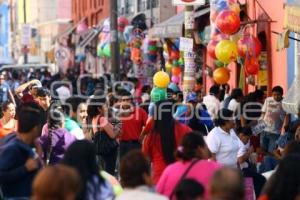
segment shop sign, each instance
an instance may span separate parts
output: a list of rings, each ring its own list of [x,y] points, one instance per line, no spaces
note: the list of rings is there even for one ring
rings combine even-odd
[[[285,5],[285,14],[284,23],[284,27],[294,32],[299,33],[300,33],[300,7],[298,6],[289,5]]]
[[[205,0],[173,0],[173,5],[192,5],[190,6],[195,5],[205,5]]]
[[[191,38],[180,37],[180,45],[179,47],[180,51],[188,52],[192,52],[193,50],[193,39]]]
[[[23,24],[22,27],[21,43],[23,45],[28,45],[30,44],[31,34],[31,28],[29,24]]]

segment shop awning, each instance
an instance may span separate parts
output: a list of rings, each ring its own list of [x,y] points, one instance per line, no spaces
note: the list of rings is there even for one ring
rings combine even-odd
[[[69,27],[64,31],[58,35],[53,39],[55,39],[54,41],[57,39],[59,39],[63,37],[67,37],[69,35],[77,28],[78,24],[82,23],[83,21],[87,19],[87,17],[85,17],[82,19],[77,23],[73,25],[72,25]]]
[[[153,38],[175,38],[183,36],[183,28],[185,16],[184,17],[184,12],[177,13],[179,14],[173,16],[165,21],[158,24],[155,24],[154,27],[149,30],[149,36]],[[196,18],[204,15],[210,12],[210,8],[208,7],[195,12],[194,14],[194,18]]]
[[[101,25],[103,24],[96,26],[98,27],[91,28],[83,39],[79,44],[79,46],[83,48],[89,44],[90,44],[91,41],[96,37],[97,37],[102,30],[103,26]]]

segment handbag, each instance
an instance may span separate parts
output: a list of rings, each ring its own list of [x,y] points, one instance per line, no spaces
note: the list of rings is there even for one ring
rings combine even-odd
[[[170,200],[172,200],[172,199],[175,194],[177,188],[180,183],[184,180],[188,173],[192,168],[199,160],[199,159],[193,161],[192,162],[189,166],[184,172],[177,183],[172,192],[170,196],[169,197]]]
[[[113,150],[118,147],[118,144],[116,140],[111,138],[103,129],[98,127],[97,131],[98,132],[94,133],[93,139],[94,145],[95,143],[96,153],[98,155],[106,155],[110,153]],[[101,117],[100,118],[99,116],[97,125],[99,125],[99,124]]]

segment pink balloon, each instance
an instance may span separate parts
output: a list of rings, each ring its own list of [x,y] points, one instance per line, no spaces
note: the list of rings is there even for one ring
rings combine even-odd
[[[178,84],[180,80],[180,77],[178,76],[172,76],[171,79],[172,82]]]
[[[82,34],[86,32],[88,29],[88,27],[86,23],[84,22],[82,22],[77,26],[76,31],[78,34]]]

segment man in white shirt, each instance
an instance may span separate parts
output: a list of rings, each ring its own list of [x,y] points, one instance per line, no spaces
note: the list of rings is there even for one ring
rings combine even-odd
[[[219,87],[220,86],[214,85],[210,88],[209,94],[203,98],[203,102],[207,108],[208,112],[212,118],[213,120],[217,118],[218,112],[220,109],[220,102],[218,98],[220,92]]]

